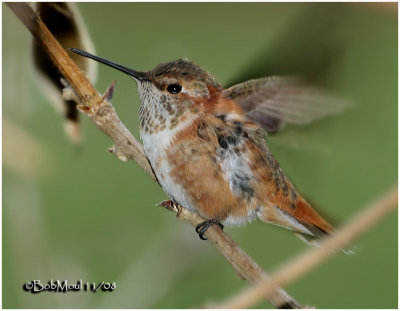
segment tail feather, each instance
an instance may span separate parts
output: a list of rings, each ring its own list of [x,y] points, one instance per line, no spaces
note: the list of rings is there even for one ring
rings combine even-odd
[[[320,243],[319,243],[321,238],[329,236],[329,234],[325,233],[323,235],[319,236],[313,236],[305,234],[300,233],[298,232],[294,232],[295,235],[303,241],[309,245],[315,247],[320,247]],[[340,251],[347,255],[353,255],[356,253],[352,250],[348,249],[342,249],[341,247]]]
[[[294,234],[309,245],[316,247],[320,246],[320,240],[328,236],[334,232],[333,226],[326,221],[315,211],[312,208],[303,198],[301,201],[297,201],[296,207],[294,211],[288,212],[284,209],[280,208],[277,206],[267,206],[258,211],[258,218],[264,222],[273,224],[292,230]],[[354,254],[354,251],[342,249],[340,250],[346,254]]]

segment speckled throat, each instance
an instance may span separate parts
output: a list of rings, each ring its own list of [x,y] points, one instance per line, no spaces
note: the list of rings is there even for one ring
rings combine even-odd
[[[166,129],[171,130],[175,128],[179,121],[179,117],[184,113],[184,105],[179,105],[170,97],[166,95],[159,90],[150,82],[143,82],[138,84],[141,103],[139,111],[140,123],[140,129],[141,133],[150,134],[155,134]]]

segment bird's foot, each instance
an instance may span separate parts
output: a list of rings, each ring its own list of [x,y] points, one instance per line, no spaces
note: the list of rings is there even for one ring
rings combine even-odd
[[[217,225],[222,229],[225,227],[216,219],[210,219],[201,223],[196,226],[196,231],[199,235],[200,239],[204,240],[208,240],[204,237],[205,232],[209,229],[209,227],[213,225]]]

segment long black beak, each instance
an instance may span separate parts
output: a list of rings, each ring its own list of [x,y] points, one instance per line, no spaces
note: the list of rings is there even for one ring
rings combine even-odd
[[[109,66],[119,70],[125,73],[142,82],[143,81],[149,81],[145,72],[139,72],[134,70],[105,59],[99,57],[91,54],[82,50],[81,50],[74,48],[70,48],[71,51],[79,55],[93,59]]]

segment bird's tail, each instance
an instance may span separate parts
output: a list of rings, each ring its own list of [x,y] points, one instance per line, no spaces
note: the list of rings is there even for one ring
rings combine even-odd
[[[320,240],[328,236],[334,232],[333,226],[317,213],[303,198],[299,197],[294,208],[287,208],[283,207],[281,208],[275,205],[269,205],[259,211],[258,215],[259,219],[265,222],[274,224],[294,231],[295,235],[308,244],[316,247],[320,247]],[[349,254],[352,251],[342,250],[345,253]]]
[[[309,245],[315,247],[320,247],[320,243],[321,239],[326,238],[330,235],[330,233],[322,232],[318,235],[310,235],[297,232],[294,232],[295,235],[303,241]],[[350,249],[342,249],[341,247],[340,251],[347,255],[354,255],[355,253],[356,252]]]

